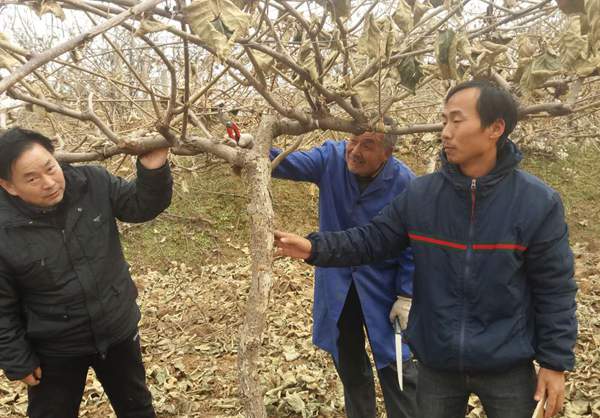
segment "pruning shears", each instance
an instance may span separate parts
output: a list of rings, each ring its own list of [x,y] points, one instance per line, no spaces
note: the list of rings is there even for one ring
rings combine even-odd
[[[240,136],[240,130],[236,123],[228,119],[225,123],[227,133],[230,138],[236,142],[239,142]]]

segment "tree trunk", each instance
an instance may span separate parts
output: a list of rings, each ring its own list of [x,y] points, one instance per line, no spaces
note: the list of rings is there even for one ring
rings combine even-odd
[[[268,152],[273,138],[275,118],[263,117],[257,131],[254,148],[248,154],[244,166],[243,176],[249,195],[248,213],[250,217],[250,249],[252,260],[252,281],[247,301],[245,318],[241,328],[238,357],[241,397],[245,416],[249,418],[266,418],[267,416],[263,400],[263,390],[260,383],[258,368],[259,351],[266,320],[266,313],[273,281],[272,274],[273,248],[273,222],[274,216],[271,197],[271,170]]]

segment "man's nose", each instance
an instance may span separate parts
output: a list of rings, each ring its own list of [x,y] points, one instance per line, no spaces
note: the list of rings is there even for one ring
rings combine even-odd
[[[350,150],[350,155],[358,155],[360,152],[360,145],[358,144],[356,145],[354,145]]]
[[[442,130],[441,132],[441,136],[442,140],[446,140],[450,139],[451,135],[449,124],[445,124],[447,125],[444,125]]]
[[[44,177],[43,175],[43,180],[42,184],[44,188],[48,189],[54,187],[54,186],[56,183],[56,182],[52,177],[52,176],[45,175]]]

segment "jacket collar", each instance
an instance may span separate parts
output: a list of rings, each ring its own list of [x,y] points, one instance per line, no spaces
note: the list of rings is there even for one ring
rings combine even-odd
[[[488,192],[497,184],[516,169],[523,157],[517,146],[508,138],[499,151],[496,164],[490,173],[477,179],[477,190],[485,195]],[[448,162],[445,152],[442,149],[441,154],[442,167],[441,171],[445,178],[454,185],[455,189],[463,191],[469,190],[471,186],[471,178],[466,176],[461,173],[457,165]]]

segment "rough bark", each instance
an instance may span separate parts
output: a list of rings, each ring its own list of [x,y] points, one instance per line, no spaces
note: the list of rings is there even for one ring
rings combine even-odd
[[[257,131],[255,146],[248,154],[244,166],[243,175],[250,199],[248,206],[248,213],[250,217],[250,248],[252,259],[252,281],[248,297],[245,316],[240,332],[240,341],[238,355],[241,399],[246,417],[253,418],[266,418],[267,416],[263,400],[263,391],[259,377],[259,353],[262,337],[266,322],[266,313],[273,281],[272,272],[273,250],[273,224],[274,214],[272,205],[270,185],[271,181],[271,165],[268,157],[268,153],[274,134],[274,117],[264,117]]]

